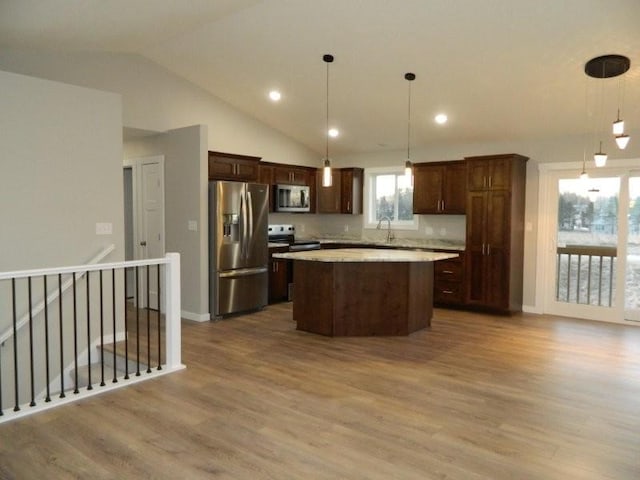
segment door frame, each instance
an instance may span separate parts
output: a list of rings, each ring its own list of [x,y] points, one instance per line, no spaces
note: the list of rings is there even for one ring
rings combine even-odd
[[[558,179],[562,177],[578,176],[583,167],[582,161],[576,162],[538,163],[539,179],[538,204],[538,229],[536,255],[536,285],[535,302],[539,313],[547,313],[613,323],[630,324],[638,324],[624,319],[624,295],[617,295],[613,307],[602,307],[578,304],[566,304],[566,309],[552,298],[550,285],[555,286],[555,274],[557,242],[557,215]],[[639,159],[610,159],[605,167],[597,168],[597,176],[607,177],[612,176],[623,176],[637,167]],[[618,223],[618,233],[624,235],[627,229],[625,212],[628,206],[620,204]],[[623,272],[618,268],[616,274],[617,285],[624,284]],[[621,242],[625,245],[618,249],[618,258],[626,258],[626,242]],[[596,172],[595,166],[587,172]],[[625,187],[621,184],[621,193]]]
[[[140,240],[143,227],[144,206],[142,199],[142,168],[144,164],[158,163],[160,167],[160,186],[162,199],[161,204],[162,211],[161,218],[161,244],[162,252],[166,252],[166,230],[165,185],[164,175],[165,169],[165,160],[164,155],[155,155],[151,156],[125,158],[123,161],[123,171],[129,167],[132,172],[133,232],[133,260],[140,260],[145,259],[145,249],[140,244]],[[141,308],[145,308],[145,298],[141,298],[139,303],[137,297],[137,292],[134,292],[134,304]],[[141,289],[145,287],[144,283],[145,279],[141,277]]]

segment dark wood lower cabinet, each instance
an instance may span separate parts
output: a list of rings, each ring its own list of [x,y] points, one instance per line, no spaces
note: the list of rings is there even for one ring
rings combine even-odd
[[[268,293],[269,303],[276,303],[289,300],[289,285],[292,276],[290,266],[291,260],[273,258],[271,254],[289,251],[287,247],[282,248],[273,248],[269,250],[270,254],[269,265],[269,271],[268,282],[269,280]]]
[[[439,306],[452,307],[460,307],[464,306],[465,300],[465,293],[464,289],[465,283],[464,252],[452,252],[460,254],[460,257],[445,260],[441,260],[434,263],[434,303]]]
[[[406,335],[429,326],[432,318],[433,262],[325,262],[294,260],[295,294],[293,302],[293,315],[298,330],[331,336]]]

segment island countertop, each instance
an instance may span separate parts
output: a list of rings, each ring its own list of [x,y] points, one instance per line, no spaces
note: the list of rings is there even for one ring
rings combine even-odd
[[[458,257],[458,254],[453,253],[433,252],[393,249],[348,248],[345,249],[311,250],[296,252],[274,253],[272,257],[295,260],[301,260],[321,262],[431,262]]]

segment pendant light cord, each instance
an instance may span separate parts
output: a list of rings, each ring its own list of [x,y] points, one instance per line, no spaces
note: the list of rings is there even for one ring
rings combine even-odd
[[[411,83],[417,76],[413,73],[408,72],[403,77],[409,82],[408,93],[408,98],[407,131],[407,162],[410,162],[410,156],[411,122]]]
[[[408,96],[408,108],[407,131],[407,160],[410,160],[410,143],[411,121],[411,81],[409,81]]]
[[[334,59],[331,56],[331,60],[326,59],[325,55],[326,67],[326,128],[325,132],[326,140],[326,154],[325,159],[328,160],[329,158],[329,63]]]

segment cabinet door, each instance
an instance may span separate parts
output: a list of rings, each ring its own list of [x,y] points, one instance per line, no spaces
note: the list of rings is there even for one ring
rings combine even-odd
[[[317,203],[316,207],[317,213],[341,213],[341,170],[333,168],[332,171],[332,186],[328,187],[322,187],[322,171],[320,168],[317,172],[316,178],[317,184]]]
[[[232,159],[224,158],[218,158],[209,156],[208,164],[209,180],[235,180],[235,163]]]
[[[467,163],[467,187],[469,191],[482,191],[486,189],[489,172],[489,162],[486,160],[469,160]]]
[[[251,181],[252,182],[258,181],[259,175],[259,165],[260,157],[256,157],[219,152],[208,151],[208,172],[209,180]]]
[[[472,304],[483,304],[485,299],[485,289],[488,288],[487,281],[485,254],[486,248],[486,244],[485,233],[487,221],[487,192],[469,192],[468,196],[467,211],[466,257],[467,295],[467,303]]]
[[[308,170],[301,168],[297,168],[294,166],[278,166],[274,168],[274,179],[276,184],[304,185],[308,185],[309,181],[308,176]]]
[[[341,170],[341,213],[346,214],[362,214],[363,192],[363,169],[359,168],[345,168]]]
[[[487,216],[485,237],[486,241],[485,253],[486,261],[485,267],[488,286],[485,295],[485,302],[487,306],[496,308],[507,309],[509,305],[509,239],[511,234],[510,215],[510,192],[503,190],[487,192],[486,196],[487,200]]]
[[[492,190],[509,190],[511,187],[511,165],[513,161],[512,158],[497,158],[490,161],[488,172],[488,188]]]
[[[442,194],[442,189],[444,178],[444,168],[440,166],[416,165],[414,169],[413,213],[420,214],[431,214],[440,213]]]
[[[270,269],[269,272],[269,302],[272,303],[288,300],[288,295],[289,276],[288,273],[288,261],[284,259],[279,259],[271,258],[269,264]]]
[[[442,190],[442,213],[453,214],[466,214],[467,188],[467,172],[466,163],[457,163],[445,167],[443,171],[444,175]]]

